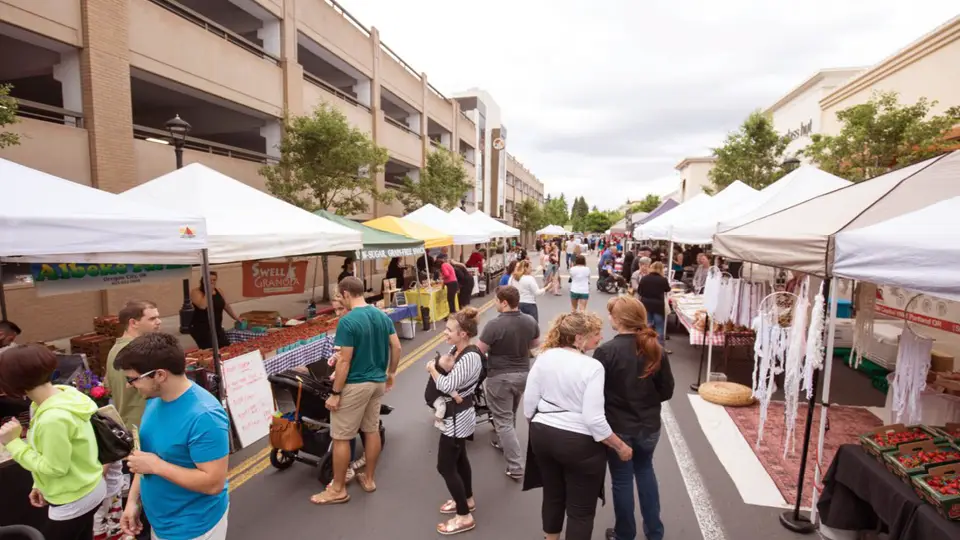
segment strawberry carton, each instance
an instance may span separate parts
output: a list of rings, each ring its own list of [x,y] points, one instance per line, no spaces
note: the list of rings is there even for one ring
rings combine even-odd
[[[940,515],[951,520],[960,520],[960,464],[952,464],[931,468],[926,474],[913,477],[913,486],[916,493],[923,499],[935,507]]]
[[[933,428],[950,441],[956,444],[960,444],[960,423],[948,423],[943,427]]]
[[[932,429],[922,425],[906,426],[901,423],[876,428],[860,436],[861,445],[867,452],[876,457],[881,464],[885,464],[882,454],[895,451],[903,444],[928,440],[937,443],[946,442],[946,438]]]
[[[960,450],[949,443],[935,443],[930,439],[916,442],[901,444],[896,451],[883,454],[883,458],[888,469],[907,483],[911,485],[913,476],[924,474],[931,468],[960,462]]]

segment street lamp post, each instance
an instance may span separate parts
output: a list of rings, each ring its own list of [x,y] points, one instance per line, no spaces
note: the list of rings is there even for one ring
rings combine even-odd
[[[174,145],[176,164],[176,168],[179,169],[183,167],[183,150],[187,136],[191,129],[191,125],[187,122],[181,119],[178,114],[175,117],[166,122],[165,127],[169,132]],[[183,334],[188,334],[193,314],[193,308],[190,298],[190,279],[184,279],[182,284],[183,304],[179,312],[180,324],[180,332]]]

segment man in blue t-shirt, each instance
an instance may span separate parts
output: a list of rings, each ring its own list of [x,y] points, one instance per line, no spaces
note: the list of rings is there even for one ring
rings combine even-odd
[[[138,500],[142,502],[153,531],[153,540],[226,540],[228,504],[227,476],[229,451],[229,425],[226,412],[215,397],[185,377],[185,354],[176,337],[166,333],[149,333],[134,339],[115,358],[115,367],[123,371],[128,384],[136,388],[147,401],[139,431],[140,449],[133,452],[128,459],[129,470],[135,475],[121,522],[125,534],[135,536],[141,533]]]
[[[401,346],[392,321],[377,307],[368,305],[364,298],[364,283],[357,278],[349,277],[339,282],[339,292],[351,310],[338,321],[334,344],[340,348],[331,395],[325,403],[331,414],[331,434],[333,441],[333,465],[334,479],[324,491],[311,497],[311,501],[319,505],[340,504],[350,501],[345,482],[347,469],[351,459],[350,443],[359,433],[363,434],[365,471],[354,476],[364,491],[370,493],[376,490],[375,471],[382,443],[379,432],[381,401],[384,393],[392,388],[401,355]]]

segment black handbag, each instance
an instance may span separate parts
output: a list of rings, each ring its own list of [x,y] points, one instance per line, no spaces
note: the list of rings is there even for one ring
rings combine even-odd
[[[102,465],[116,462],[128,457],[134,448],[134,439],[131,433],[113,419],[97,411],[90,420],[93,427],[98,448],[98,459]]]

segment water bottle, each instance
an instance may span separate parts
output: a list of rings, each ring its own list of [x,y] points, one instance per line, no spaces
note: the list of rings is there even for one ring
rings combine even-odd
[[[275,326],[278,327],[282,327],[283,325],[282,318],[278,315],[275,320]]]
[[[311,319],[315,317],[317,312],[316,307],[315,301],[311,301],[308,306],[306,311],[306,315],[308,319]]]

